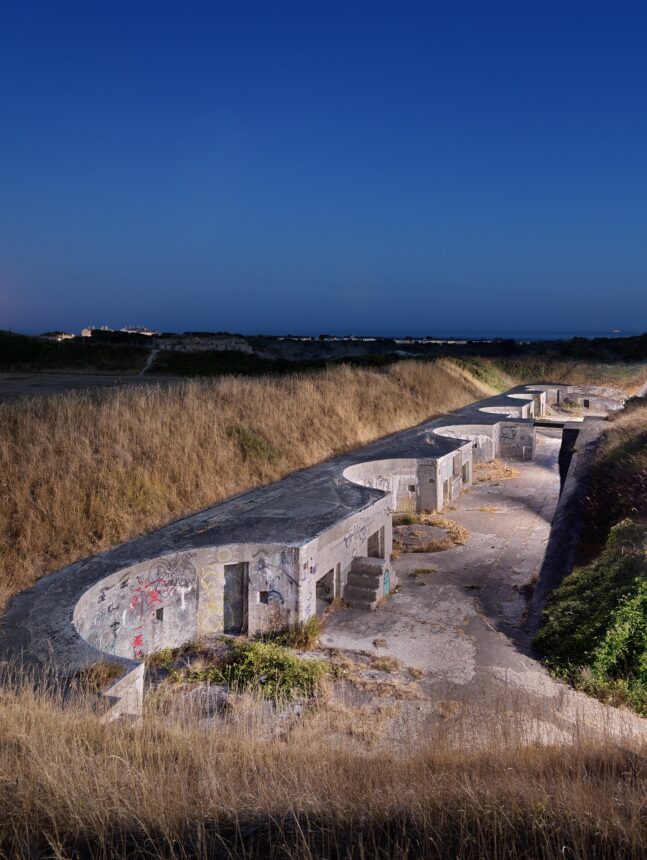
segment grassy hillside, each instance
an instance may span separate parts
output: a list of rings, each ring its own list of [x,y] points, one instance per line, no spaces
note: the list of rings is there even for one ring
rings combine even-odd
[[[498,378],[501,390],[516,382],[549,382],[579,385],[583,384],[598,385],[614,387],[634,396],[647,381],[647,362],[643,361],[622,362],[618,361],[607,363],[594,358],[590,359],[565,360],[558,357],[546,357],[530,355],[511,356],[484,357],[470,360],[487,369],[492,378]]]
[[[608,701],[627,704],[640,713],[647,715],[647,525],[647,404],[637,401],[613,421],[603,435],[593,465],[580,556],[582,563],[553,594],[545,613],[545,623],[535,642],[555,670],[580,688]]]
[[[192,512],[245,489],[271,482],[297,469],[484,396],[489,389],[443,359],[435,363],[405,362],[380,370],[337,368],[310,374],[248,379],[231,377],[176,383],[166,387],[126,388],[43,397],[0,404],[0,603],[45,573],[187,513]]]
[[[603,543],[612,525],[627,517],[637,518],[643,521],[647,518],[647,400],[637,399],[628,404],[626,409],[615,418],[602,435],[600,446],[593,464],[587,509],[585,513],[586,539],[581,548],[581,559],[587,560],[595,554]]]

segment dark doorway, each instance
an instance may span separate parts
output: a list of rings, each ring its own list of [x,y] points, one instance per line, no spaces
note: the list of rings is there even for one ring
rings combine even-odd
[[[316,582],[316,609],[318,615],[322,614],[330,605],[333,601],[335,596],[335,569],[332,568]]]
[[[242,563],[224,565],[224,608],[223,612],[224,624],[224,632],[233,635],[238,635],[247,631],[247,593],[248,589],[247,578],[247,564]]]
[[[384,526],[368,537],[367,544],[367,556],[377,558],[384,558]]]

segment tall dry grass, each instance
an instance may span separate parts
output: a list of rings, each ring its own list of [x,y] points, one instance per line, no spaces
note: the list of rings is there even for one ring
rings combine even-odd
[[[445,857],[449,858],[518,857],[644,857],[647,852],[647,821],[644,814],[647,779],[645,748],[582,739],[564,748],[519,744],[503,732],[485,748],[461,750],[438,735],[408,748],[374,752],[312,737],[307,731],[283,737],[261,737],[254,725],[235,724],[204,730],[192,724],[148,718],[141,724],[104,725],[82,700],[63,709],[53,694],[24,687],[4,690],[0,702],[0,854],[3,858],[222,857]],[[501,724],[510,722],[510,715],[502,710]]]
[[[33,398],[0,405],[0,604],[45,573],[175,518],[209,505],[248,488],[274,481],[292,471],[484,396],[490,390],[447,361],[431,363],[405,362],[380,371],[339,367],[322,372],[279,378],[225,378],[182,382],[162,387],[124,388]]]

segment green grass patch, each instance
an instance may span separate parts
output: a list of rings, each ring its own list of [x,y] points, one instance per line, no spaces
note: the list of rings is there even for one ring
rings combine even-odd
[[[593,562],[572,572],[555,591],[545,613],[545,623],[535,639],[536,644],[553,670],[587,692],[615,703],[623,701],[640,713],[647,714],[647,528],[626,519],[612,528],[603,551]]]
[[[323,661],[299,658],[277,642],[240,640],[233,643],[231,654],[213,666],[170,670],[170,677],[174,682],[209,683],[224,685],[233,690],[248,690],[258,692],[265,698],[289,698],[299,695],[312,695],[328,669]]]
[[[454,363],[466,371],[473,377],[498,392],[502,392],[509,388],[509,382],[502,377],[491,363],[483,361],[476,357],[462,357],[460,358],[453,358]]]
[[[274,465],[282,459],[282,452],[270,443],[263,437],[242,425],[237,425],[228,429],[228,435],[236,439],[243,455],[248,460],[264,461],[272,465]]]

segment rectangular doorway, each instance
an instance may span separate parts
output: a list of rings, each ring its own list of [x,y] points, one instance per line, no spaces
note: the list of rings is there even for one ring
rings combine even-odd
[[[367,543],[367,556],[375,558],[384,558],[384,527],[382,527],[369,536]]]
[[[317,615],[323,614],[333,601],[335,596],[335,568],[332,568],[324,575],[316,581],[316,609]]]
[[[246,563],[224,564],[223,618],[224,622],[223,629],[226,634],[239,635],[247,632],[248,612],[247,604],[248,590],[248,572]]]

